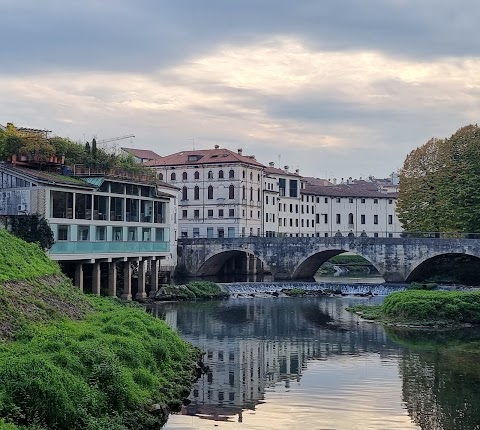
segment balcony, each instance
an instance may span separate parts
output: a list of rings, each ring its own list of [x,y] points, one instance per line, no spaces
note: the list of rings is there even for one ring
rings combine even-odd
[[[55,243],[50,249],[49,254],[53,255],[72,254],[76,254],[80,255],[87,254],[98,254],[121,253],[125,254],[140,253],[148,253],[169,252],[169,242],[149,241],[99,241],[95,242],[83,241],[79,241],[75,242],[71,241],[61,241]],[[87,258],[93,257],[92,255],[88,255]]]

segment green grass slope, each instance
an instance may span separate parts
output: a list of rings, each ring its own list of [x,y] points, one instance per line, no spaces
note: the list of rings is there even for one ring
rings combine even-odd
[[[127,305],[116,300],[84,295],[59,273],[57,265],[45,258],[40,250],[0,232],[0,250],[4,259],[8,259],[10,254],[4,249],[5,243],[14,243],[15,252],[11,254],[14,262],[2,261],[2,267],[16,278],[0,283],[0,368],[0,430],[13,429],[35,430],[48,429],[126,430],[159,428],[165,421],[170,410],[178,408],[181,401],[189,392],[198,351],[185,342],[162,321],[147,314],[142,307],[133,304]],[[20,255],[28,255],[31,266],[22,278],[18,268],[23,267]]]

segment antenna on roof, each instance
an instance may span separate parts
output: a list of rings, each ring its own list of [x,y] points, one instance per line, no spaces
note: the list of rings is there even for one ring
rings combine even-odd
[[[190,138],[187,140],[191,140],[192,141],[192,145],[194,151],[195,149],[195,138]]]

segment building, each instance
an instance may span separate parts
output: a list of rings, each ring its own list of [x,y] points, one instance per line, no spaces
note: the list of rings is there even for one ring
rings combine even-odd
[[[264,166],[256,160],[254,156],[245,156],[240,148],[236,153],[216,145],[214,149],[183,151],[143,163],[156,170],[160,179],[180,189],[179,202],[179,227],[181,237],[235,237],[251,235],[262,235],[264,231],[262,202]]]
[[[16,216],[34,213],[42,215],[49,223],[56,241],[49,251],[50,258],[61,263],[65,271],[74,274],[76,283],[80,288],[84,288],[84,277],[91,279],[94,293],[100,293],[102,275],[108,275],[109,294],[115,297],[117,272],[119,267],[124,271],[123,298],[132,298],[132,270],[137,271],[138,285],[137,298],[145,297],[145,274],[150,268],[152,289],[157,290],[160,263],[172,266],[176,265],[176,188],[163,183],[155,183],[143,177],[112,176],[104,172],[76,172],[76,177],[64,175],[54,171],[35,170],[24,166],[2,163],[0,167],[0,216]]]
[[[138,163],[144,163],[148,161],[150,161],[161,158],[161,156],[154,152],[150,150],[146,150],[131,148],[122,147],[121,150],[125,153],[129,155],[132,155]]]

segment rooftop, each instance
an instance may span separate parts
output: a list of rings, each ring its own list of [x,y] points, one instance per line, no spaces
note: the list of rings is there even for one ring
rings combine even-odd
[[[130,148],[122,147],[121,149],[126,152],[134,156],[135,157],[147,160],[153,160],[157,159],[162,158],[162,157],[153,151],[149,150]]]
[[[144,163],[145,165],[150,167],[173,166],[193,165],[216,164],[239,163],[247,164],[263,168],[264,165],[255,160],[255,156],[247,156],[243,155],[241,149],[236,153],[227,149],[216,147],[213,149],[201,150],[183,151],[155,159]]]
[[[399,195],[396,193],[389,193],[381,192],[376,184],[369,182],[364,181],[350,184],[326,185],[322,185],[307,183],[300,193],[305,194],[318,196],[337,197],[346,197],[385,198],[395,198]]]

